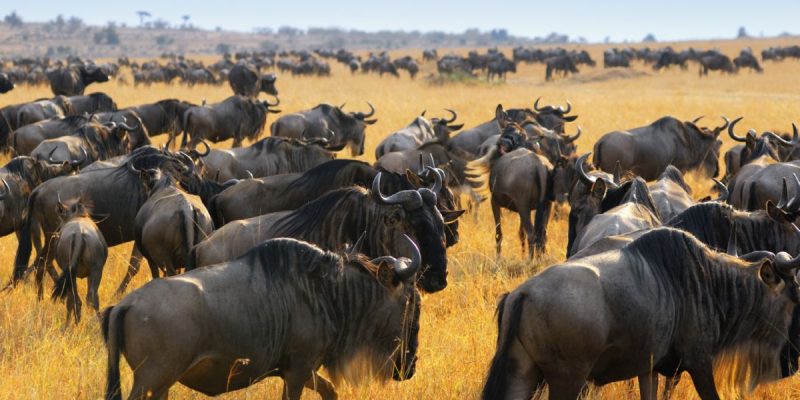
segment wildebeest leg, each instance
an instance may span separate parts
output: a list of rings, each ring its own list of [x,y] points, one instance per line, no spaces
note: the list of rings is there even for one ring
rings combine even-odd
[[[496,227],[496,233],[495,237],[496,241],[496,255],[499,257],[501,253],[502,236],[501,219],[501,210],[499,205],[493,199],[491,204],[492,208],[493,215]]]
[[[86,301],[89,306],[95,310],[96,314],[99,310],[99,298],[98,293],[101,280],[102,276],[102,271],[103,267],[101,264],[98,269],[98,267],[93,267],[89,274],[87,286],[87,292]]]
[[[519,211],[520,219],[520,240],[522,243],[523,252],[525,247],[525,236],[527,236],[528,246],[528,258],[532,260],[535,246],[534,238],[534,228],[531,219],[531,209],[524,207],[520,207]]]
[[[523,221],[521,217],[520,219],[520,223],[518,231],[518,235],[520,242],[521,247],[521,251],[523,255],[525,254],[526,246],[526,229],[523,223]]]
[[[687,368],[699,397],[703,400],[719,400],[720,398],[715,385],[713,374],[713,370],[711,360],[697,362],[699,365],[694,365],[690,368]]]
[[[282,398],[285,400],[299,400],[301,397],[302,391],[307,381],[312,379],[309,373],[312,369],[300,367],[296,368],[293,367],[285,372],[283,376],[284,382],[283,393]]]
[[[669,400],[672,394],[680,381],[680,372],[676,372],[675,376],[670,377],[666,377],[665,382],[664,390],[662,396],[662,400]]]
[[[74,315],[76,326],[80,321],[81,315],[82,303],[79,296],[77,292],[77,287],[73,287],[72,292],[67,294],[67,302],[66,300],[67,308],[67,324],[70,320],[70,317]]]
[[[535,251],[542,253],[546,250],[545,249],[547,238],[546,230],[549,222],[552,205],[552,201],[544,200],[537,205],[533,230],[533,240]]]
[[[640,400],[656,400],[657,396],[658,386],[658,374],[652,370],[649,374],[641,375],[638,378],[639,387],[640,391]]]
[[[142,259],[142,255],[138,248],[134,246],[130,259],[127,273],[120,284],[116,292],[118,295],[124,292],[131,280],[139,271],[140,265]]]
[[[583,392],[586,385],[586,377],[588,376],[588,372],[575,370],[567,374],[552,375],[548,374],[545,378],[549,386],[549,398],[553,400],[558,399],[578,399],[582,392]]]
[[[305,387],[316,391],[320,395],[323,400],[337,400],[337,395],[335,389],[332,383],[322,377],[315,371],[310,379],[305,382]]]
[[[134,381],[128,399],[140,399],[167,400],[169,388],[178,380],[171,377],[169,373],[159,374],[158,368],[151,368],[143,372],[143,368],[138,368],[134,373]]]

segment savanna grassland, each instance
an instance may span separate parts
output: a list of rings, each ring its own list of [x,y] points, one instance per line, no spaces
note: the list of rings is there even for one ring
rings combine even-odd
[[[764,64],[764,75],[744,71],[735,76],[713,74],[700,79],[693,63],[687,71],[673,70],[657,73],[638,64],[632,71],[583,68],[577,77],[544,83],[544,67],[523,65],[505,83],[461,82],[433,85],[423,77],[436,71],[433,63],[426,63],[417,81],[411,81],[403,71],[401,79],[358,74],[353,76],[337,63],[330,78],[297,78],[279,74],[280,108],[286,112],[305,109],[322,102],[347,103],[346,110],[367,109],[366,99],[376,106],[378,123],[368,128],[365,161],[374,161],[373,149],[385,135],[405,125],[425,109],[428,116],[444,114],[443,107],[457,110],[460,122],[470,127],[490,119],[498,102],[507,107],[529,107],[539,95],[545,103],[563,104],[569,98],[579,119],[566,128],[571,134],[579,124],[584,132],[578,142],[580,154],[589,150],[598,137],[608,131],[644,125],[668,113],[686,120],[705,114],[704,124],[720,125],[720,115],[746,117],[739,127],[790,132],[792,121],[800,122],[800,61]],[[494,310],[498,297],[549,265],[564,259],[567,231],[566,215],[549,223],[547,253],[529,263],[522,254],[517,236],[518,216],[505,212],[503,223],[505,235],[503,259],[496,259],[494,251],[494,226],[488,204],[481,205],[477,219],[466,215],[461,221],[461,242],[449,250],[449,286],[443,291],[423,298],[418,368],[414,378],[405,382],[337,384],[341,399],[477,399],[496,342]],[[95,399],[103,396],[107,357],[97,322],[88,312],[79,326],[65,326],[64,305],[38,300],[30,282],[0,296],[0,399]],[[217,102],[231,95],[229,86],[159,86],[137,88],[108,83],[91,86],[88,91],[106,91],[121,107],[175,97],[195,102]],[[111,249],[100,293],[101,307],[119,301],[113,292],[125,272],[131,244]],[[718,47],[733,57],[746,45],[758,52],[768,46],[790,44],[786,39],[676,44],[676,49],[690,45],[703,48]],[[800,378],[796,377],[760,388],[752,398],[777,399],[800,399]],[[225,399],[277,398],[280,394],[280,380],[271,378],[250,388],[221,397]],[[638,399],[638,388],[634,382],[620,382],[589,392],[592,399]],[[51,96],[49,87],[22,87],[0,97],[0,106]],[[10,276],[17,243],[13,235],[0,239],[0,281],[6,282]],[[697,398],[689,378],[684,376],[674,399]],[[711,183],[694,177],[691,181],[697,198],[707,195]],[[176,384],[171,397],[192,399],[205,397]],[[128,393],[131,381],[130,368],[123,362],[123,393]],[[141,287],[150,277],[144,267],[129,288]],[[588,47],[594,59],[602,66],[602,46]],[[396,55],[413,54],[421,58],[420,51],[397,51]],[[316,394],[306,390],[304,398],[317,398]],[[79,282],[79,293],[85,294],[85,282]],[[733,145],[725,136],[723,150]]]

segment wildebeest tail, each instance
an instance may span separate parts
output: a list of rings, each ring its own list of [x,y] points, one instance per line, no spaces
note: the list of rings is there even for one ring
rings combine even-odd
[[[492,147],[484,156],[467,163],[465,168],[466,180],[475,192],[480,195],[485,199],[491,192],[489,185],[489,181],[492,163],[495,159],[499,157],[497,153],[496,147]]]
[[[32,251],[32,231],[33,219],[32,212],[37,196],[37,192],[34,190],[28,200],[27,209],[24,216],[24,221],[19,236],[18,248],[15,258],[12,282],[15,283],[19,281],[23,276],[28,266],[28,262]]]
[[[85,240],[72,238],[72,243],[70,243],[70,257],[68,266],[57,279],[51,298],[54,300],[65,299],[67,295],[77,296],[76,289],[76,281],[78,270],[78,263],[85,247]]]
[[[101,315],[101,327],[103,336],[106,343],[108,355],[106,394],[106,400],[122,400],[119,364],[121,351],[124,346],[124,317],[127,311],[127,307],[113,306],[105,309]]]
[[[182,117],[182,128],[183,132],[182,133],[181,148],[185,148],[187,146],[189,138],[188,139],[189,133],[189,122],[191,118],[191,110],[187,110]]]
[[[493,358],[482,394],[482,399],[486,400],[506,398],[506,379],[515,367],[509,359],[509,350],[512,342],[518,333],[522,312],[522,307],[524,300],[524,293],[512,300],[510,320],[507,325],[507,329],[503,331],[503,322],[502,318],[508,302],[509,294],[505,293],[502,297],[498,304],[497,310],[498,328],[498,333],[497,350]]]
[[[599,142],[595,144],[594,148],[593,161],[594,166],[598,169],[602,169],[602,143],[600,140]]]

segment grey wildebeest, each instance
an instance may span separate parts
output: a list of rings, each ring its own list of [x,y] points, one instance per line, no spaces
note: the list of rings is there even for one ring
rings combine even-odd
[[[630,171],[648,181],[658,178],[668,165],[673,165],[682,172],[702,168],[707,176],[717,177],[719,168],[708,169],[709,164],[716,166],[716,158],[708,156],[716,147],[717,139],[721,131],[727,128],[729,124],[727,118],[723,117],[725,121],[721,126],[711,129],[697,126],[696,123],[699,119],[683,122],[673,117],[667,116],[661,118],[649,125],[625,131],[616,131],[605,134],[594,144],[594,165],[603,171],[612,172],[618,161],[624,171]],[[710,157],[714,160],[707,161]]]
[[[737,57],[733,61],[736,70],[744,68],[749,68],[759,73],[763,73],[763,70],[758,61],[750,49],[743,49]]]
[[[108,159],[127,154],[133,149],[132,142],[129,138],[129,132],[138,129],[139,124],[132,126],[121,123],[110,122],[106,124],[91,123],[86,124],[70,135],[44,140],[31,151],[31,156],[38,160],[45,160],[51,163],[60,163],[65,162],[76,163],[83,168],[95,161]],[[149,144],[149,138],[145,137],[147,141],[143,145]]]
[[[375,152],[376,160],[387,153],[399,151],[415,149],[425,143],[435,141],[445,141],[449,139],[451,133],[462,128],[464,124],[456,125],[450,125],[457,119],[457,114],[454,110],[447,109],[451,114],[451,118],[434,118],[429,121],[424,117],[425,111],[405,127],[386,136],[377,146]]]
[[[154,103],[130,107],[119,111],[121,112],[130,111],[134,112],[140,117],[150,136],[157,136],[168,132],[171,140],[183,130],[182,125],[183,121],[182,117],[185,111],[197,105],[185,101],[181,101],[177,99],[165,99]]]
[[[735,146],[728,150],[725,154],[724,158],[726,166],[726,174],[729,178],[738,173],[742,166],[755,162],[758,164],[768,164],[773,160],[778,162],[787,160],[789,158],[800,141],[797,126],[793,124],[793,134],[791,140],[787,140],[769,131],[763,132],[759,137],[754,129],[750,129],[744,137],[737,135],[734,130],[736,125],[742,118],[742,116],[732,121],[728,129],[728,134],[733,140],[745,144]]]
[[[610,190],[617,189],[621,183],[621,173],[620,169],[615,169],[614,176],[601,170],[594,170],[587,173],[585,168],[594,166],[589,164],[587,160],[591,153],[586,153],[575,160],[575,175],[576,179],[569,190],[568,199],[570,210],[568,218],[568,238],[566,252],[568,258],[571,254],[571,249],[579,231],[586,225],[597,212],[596,206],[593,201],[595,183],[602,179],[606,191]],[[554,172],[554,187],[559,173],[569,172],[557,166]]]
[[[273,239],[257,246],[235,260],[191,271],[179,276],[156,280],[133,292],[102,314],[102,330],[108,351],[107,399],[121,399],[119,356],[124,354],[134,374],[131,398],[148,397],[165,398],[175,381],[210,396],[244,388],[269,376],[280,376],[284,381],[283,399],[299,400],[304,386],[315,390],[326,400],[337,399],[333,385],[316,372],[323,365],[332,378],[362,378],[348,373],[355,362],[362,362],[368,373],[380,379],[406,380],[414,376],[418,341],[420,295],[413,284],[423,258],[413,243],[409,243],[411,260],[384,256],[370,260],[363,255],[330,253],[305,242],[289,239]]]
[[[697,60],[700,64],[699,76],[707,76],[709,71],[720,71],[723,73],[733,74],[737,71],[729,57],[723,54],[715,53],[717,54],[710,54],[702,56]]]
[[[198,196],[188,194],[179,188],[173,178],[157,169],[141,170],[141,175],[148,192],[148,198],[138,211],[135,220],[135,245],[148,262],[153,278],[158,278],[160,270],[167,276],[175,275],[180,269],[185,268],[192,247],[213,233],[214,224],[206,208]]]
[[[232,67],[228,76],[228,80],[231,88],[234,94],[249,97],[257,97],[260,91],[271,95],[277,96],[278,92],[275,86],[276,78],[275,74],[270,74],[260,75],[256,67],[245,62],[240,62]]]
[[[67,67],[58,68],[47,73],[47,77],[49,81],[52,92],[56,95],[72,96],[84,94],[86,86],[96,82],[107,82],[110,78],[102,69],[95,66],[72,65]]]
[[[43,99],[21,105],[17,110],[17,115],[16,119],[18,128],[38,122],[50,119],[74,115],[72,105],[68,97],[61,96],[57,96],[52,99]]]
[[[436,207],[437,194],[443,182],[437,173],[436,180],[431,189],[403,190],[385,197],[380,191],[382,173],[378,173],[373,181],[371,191],[358,187],[343,188],[329,192],[293,211],[277,212],[248,219],[230,222],[214,232],[210,237],[193,248],[190,260],[190,268],[200,267],[234,259],[261,242],[276,237],[291,237],[308,241],[326,249],[341,250],[348,243],[354,243],[363,232],[367,231],[361,248],[364,254],[373,257],[377,254],[391,253],[401,255],[405,250],[394,247],[398,237],[407,234],[420,245],[423,259],[423,265],[419,282],[420,287],[429,293],[444,289],[447,284],[447,263],[443,217]]]
[[[58,229],[57,241],[55,245],[56,259],[62,271],[56,282],[52,295],[52,299],[66,299],[67,323],[74,314],[76,324],[80,321],[82,304],[77,292],[76,278],[88,278],[86,302],[97,312],[99,311],[99,300],[98,291],[108,253],[107,244],[102,234],[91,217],[86,205],[79,199],[70,199],[63,204],[59,198],[57,210],[61,223]]]
[[[8,75],[4,73],[0,73],[0,94],[4,94],[7,93],[15,88],[15,86],[13,82],[9,79]]]
[[[98,226],[110,247],[134,240],[134,220],[139,209],[146,200],[146,190],[140,179],[140,175],[137,170],[159,168],[163,171],[175,175],[182,174],[188,169],[187,162],[180,157],[167,154],[149,146],[138,149],[122,164],[116,167],[98,169],[71,176],[58,177],[46,181],[33,190],[29,198],[26,213],[19,236],[19,243],[14,265],[13,283],[19,282],[27,269],[34,243],[37,251],[33,266],[36,272],[36,279],[40,298],[43,292],[42,281],[44,270],[53,271],[52,261],[51,240],[58,227],[58,219],[56,214],[58,194],[65,198],[80,198],[92,205],[93,214],[102,217],[98,222]],[[133,275],[138,271],[140,254],[134,251],[128,273],[117,291],[122,292]],[[40,241],[42,234],[44,239]]]
[[[423,170],[415,172],[408,170],[401,174],[377,170],[365,162],[354,160],[331,160],[303,173],[283,174],[260,179],[248,179],[226,189],[213,198],[210,206],[216,226],[221,226],[230,221],[246,219],[269,213],[293,210],[333,190],[354,186],[369,188],[378,172],[382,172],[381,193],[393,194],[403,190],[414,190],[430,186],[437,179],[431,174],[438,173],[443,183],[437,195],[437,207],[443,218],[445,225],[446,246],[450,247],[458,243],[458,219],[464,211],[456,209],[456,200],[452,192],[446,184],[443,171],[426,165]]]
[[[756,252],[737,258],[711,250],[690,234],[669,228],[659,228],[643,235],[621,249],[554,265],[523,284],[502,299],[498,307],[498,335],[497,348],[483,392],[483,399],[527,398],[548,386],[551,399],[577,398],[588,381],[600,385],[639,376],[643,396],[652,396],[653,371],[671,376],[678,364],[688,372],[701,399],[719,399],[713,373],[716,362],[735,362],[727,381],[737,388],[752,388],[781,376],[779,358],[789,332],[792,313],[798,302],[798,286],[795,274],[800,266],[800,258],[792,259],[785,253]],[[564,296],[565,291],[576,295]]]
[[[335,158],[334,152],[342,148],[327,149],[328,141],[323,139],[310,142],[280,137],[267,137],[249,146],[229,149],[211,149],[207,154],[202,156],[201,162],[204,166],[204,173],[207,178],[211,178],[219,182],[225,182],[231,179],[244,179],[250,177],[263,177],[280,174],[304,172],[318,165]]]
[[[71,105],[71,114],[74,115],[84,114],[86,113],[91,114],[101,112],[117,111],[117,106],[113,99],[107,94],[102,92],[98,92],[87,95],[71,96],[68,99]]]
[[[565,77],[571,73],[573,74],[580,73],[572,57],[568,55],[562,55],[551,57],[545,60],[546,68],[546,80],[549,81],[553,78],[553,76],[559,73]]]
[[[552,187],[552,176],[553,166],[544,156],[524,147],[523,128],[514,122],[510,122],[501,105],[497,105],[497,118],[503,131],[495,149],[483,157],[468,164],[468,179],[477,188],[476,192],[484,196],[490,194],[492,210],[496,229],[496,250],[498,257],[501,252],[502,237],[501,220],[501,207],[518,212],[520,219],[519,236],[524,253],[527,236],[528,255],[531,259],[535,252],[543,253],[546,245],[546,229],[549,221],[553,198]],[[535,209],[535,218],[532,223],[530,214]]]
[[[375,114],[375,109],[369,102],[370,112],[366,113],[360,112],[345,113],[342,109],[344,105],[338,107],[323,103],[309,110],[284,115],[277,119],[271,126],[271,135],[300,139],[328,138],[331,131],[335,133],[335,138],[330,142],[333,147],[344,143],[348,145],[353,156],[364,154],[365,131],[366,127],[375,123],[378,119],[368,119]]]
[[[276,113],[281,111],[272,109],[280,103],[278,99],[274,104],[267,102],[235,95],[219,103],[208,105],[192,107],[185,111],[182,118],[184,133],[181,148],[187,148],[187,135],[191,138],[188,142],[188,148],[192,149],[204,139],[214,143],[233,138],[233,147],[239,147],[244,139],[256,140],[262,132],[268,113]]]
[[[682,173],[675,166],[669,165],[665,170],[658,179],[658,180],[648,185],[648,188],[656,209],[656,213],[662,221],[667,221],[696,203],[692,198],[692,189],[685,181]]]

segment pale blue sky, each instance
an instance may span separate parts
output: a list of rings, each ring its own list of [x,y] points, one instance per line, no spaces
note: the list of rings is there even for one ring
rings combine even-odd
[[[179,24],[181,15],[190,13],[193,24],[210,29],[219,26],[229,30],[250,31],[255,27],[288,25],[302,28],[313,27],[339,27],[375,31],[381,29],[462,32],[468,28],[490,29],[503,27],[515,36],[542,36],[555,31],[575,37],[582,36],[592,41],[600,41],[607,36],[616,41],[627,39],[639,40],[648,33],[654,33],[659,40],[678,40],[698,38],[726,38],[734,36],[739,26],[745,26],[751,35],[776,35],[785,31],[800,33],[800,0],[665,0],[657,1],[635,0],[602,0],[524,1],[512,0],[448,1],[399,0],[395,1],[325,0],[289,0],[250,2],[239,0],[200,0],[181,2],[165,0],[97,1],[30,0],[26,1],[4,1],[0,8],[0,14],[4,15],[15,10],[27,21],[47,21],[59,14],[79,16],[91,24],[104,24],[111,20],[132,25],[138,24],[137,10],[145,10],[174,24]]]

